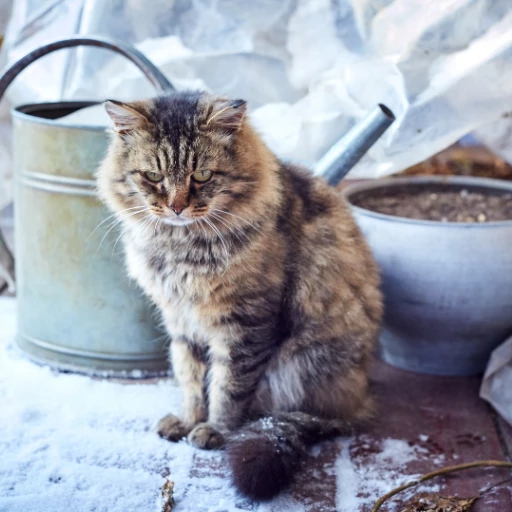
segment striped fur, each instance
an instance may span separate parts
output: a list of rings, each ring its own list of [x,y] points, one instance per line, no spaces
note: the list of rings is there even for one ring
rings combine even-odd
[[[373,407],[368,393],[367,364],[377,336],[382,310],[377,269],[361,234],[336,191],[301,168],[280,162],[267,148],[245,118],[245,103],[198,93],[174,93],[168,96],[127,105],[112,102],[106,105],[115,125],[109,152],[98,173],[99,196],[122,221],[125,228],[123,238],[128,271],[160,309],[171,339],[171,357],[175,374],[184,390],[181,418],[171,415],[161,419],[159,434],[174,441],[188,434],[189,441],[202,448],[217,448],[227,440],[235,481],[242,492],[256,498],[268,498],[289,480],[288,476],[270,490],[263,465],[245,464],[258,447],[269,447],[268,434],[247,422],[263,417],[279,418],[283,436],[289,435],[290,456],[282,458],[267,451],[276,471],[290,476],[305,446],[321,436],[337,433],[370,417]],[[213,177],[205,183],[196,183],[190,176],[198,170],[213,170]],[[165,178],[159,183],[150,183],[143,176],[144,171],[158,172]],[[179,218],[170,207],[178,201],[183,210]]]

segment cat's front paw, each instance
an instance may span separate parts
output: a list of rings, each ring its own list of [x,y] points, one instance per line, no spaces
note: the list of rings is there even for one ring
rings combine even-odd
[[[192,429],[192,427],[188,427],[181,419],[176,416],[172,414],[168,414],[161,419],[158,424],[156,429],[159,436],[169,441],[177,442],[186,437]]]
[[[189,433],[188,438],[189,443],[198,448],[208,450],[221,448],[225,443],[225,439],[223,435],[211,425],[207,423],[200,423],[194,427],[194,429]]]

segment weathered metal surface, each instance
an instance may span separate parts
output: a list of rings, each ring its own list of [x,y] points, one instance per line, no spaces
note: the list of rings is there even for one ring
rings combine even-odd
[[[153,311],[134,284],[125,276],[120,244],[112,250],[119,233],[115,228],[101,241],[107,230],[108,222],[94,230],[109,215],[96,198],[94,190],[94,173],[106,149],[107,137],[102,128],[60,126],[43,117],[52,118],[89,104],[84,102],[32,105],[17,108],[13,113],[15,170],[16,275],[18,303],[18,343],[23,350],[35,358],[62,368],[80,369],[84,371],[127,371],[134,370],[161,371],[166,369],[165,339],[155,327]]]
[[[71,126],[57,126],[49,121],[92,103],[86,102],[20,106],[14,113],[14,150],[16,189],[16,273],[19,323],[18,342],[20,347],[37,359],[65,368],[93,371],[107,370],[112,372],[135,370],[160,371],[167,368],[162,332],[158,332],[148,304],[124,275],[120,256],[109,252],[116,229],[101,242],[90,234],[107,215],[95,197],[94,173],[105,151],[107,140],[102,128]],[[132,61],[160,92],[173,91],[173,86],[159,70],[139,51],[121,42],[97,37],[78,37],[50,43],[34,50],[5,70],[0,79],[0,98],[17,75],[34,61],[47,54],[61,49],[79,46],[91,46],[113,50]],[[5,283],[14,288],[14,260],[0,234],[0,292]]]
[[[383,358],[390,364],[409,370],[443,375],[476,374],[484,370],[490,354],[512,331],[512,221],[481,223],[445,223],[398,218],[351,206],[352,211],[368,242],[381,268],[385,301],[385,317],[380,341]],[[471,189],[491,189],[512,192],[512,182],[465,177],[437,178],[436,177],[395,179],[356,184],[346,188],[343,192],[348,201],[362,194],[408,184],[449,183]]]

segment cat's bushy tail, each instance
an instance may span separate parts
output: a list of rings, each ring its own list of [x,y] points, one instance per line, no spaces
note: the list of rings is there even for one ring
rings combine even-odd
[[[281,413],[261,419],[241,429],[229,441],[227,445],[228,458],[232,471],[234,485],[243,495],[256,500],[268,500],[276,495],[289,484],[308,446],[320,440],[338,435],[347,435],[352,429],[352,425],[342,420],[320,418],[299,411],[289,413]]]

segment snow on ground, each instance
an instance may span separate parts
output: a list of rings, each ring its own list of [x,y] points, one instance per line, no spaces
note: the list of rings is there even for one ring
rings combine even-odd
[[[299,503],[286,493],[269,503],[257,505],[237,497],[227,478],[222,452],[211,453],[194,450],[184,442],[173,444],[159,439],[153,430],[158,418],[171,411],[178,411],[179,391],[172,382],[166,380],[151,384],[125,384],[68,374],[61,374],[26,360],[12,345],[15,332],[15,300],[0,297],[0,512],[158,512],[160,491],[167,475],[175,482],[176,512],[231,512],[246,510],[261,512],[303,512],[316,510],[313,504]],[[401,473],[406,463],[424,455],[417,449],[400,440],[385,440],[370,466],[362,467],[349,459],[350,439],[339,440],[344,448],[335,466],[339,484],[336,499],[338,512],[358,512],[396,484],[411,478]],[[321,449],[320,445],[313,448],[313,455]]]
[[[384,439],[380,444],[381,451],[368,456],[363,465],[351,459],[350,454],[351,440],[345,440],[344,449],[336,464],[337,490],[337,512],[350,512],[366,510],[370,510],[378,498],[384,495],[391,490],[421,475],[411,475],[403,472],[404,466],[413,461],[428,457],[428,450],[422,447],[412,445],[404,440],[390,439]],[[431,492],[438,491],[438,485],[427,484],[415,488],[413,492],[427,491]],[[386,511],[394,510],[393,503],[386,504]],[[363,441],[360,437],[359,442]]]

